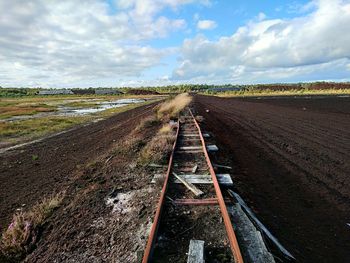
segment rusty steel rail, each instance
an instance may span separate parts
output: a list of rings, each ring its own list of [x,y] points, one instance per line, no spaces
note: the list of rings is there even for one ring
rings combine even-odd
[[[142,261],[142,263],[146,263],[150,262],[152,255],[154,243],[155,243],[157,235],[159,225],[164,202],[165,196],[168,186],[169,177],[171,172],[174,155],[177,142],[180,128],[180,124],[179,119],[177,123],[177,128],[176,137],[173,145],[171,154],[169,160],[169,162],[165,179],[161,192],[160,198],[158,204],[154,219],[148,239],[144,253]]]
[[[226,206],[225,201],[222,195],[220,187],[214,170],[208,154],[203,136],[199,125],[192,113],[190,109],[189,111],[191,116],[194,122],[196,127],[199,134],[202,147],[211,176],[215,190],[217,198],[211,198],[204,200],[197,200],[199,201],[191,200],[183,201],[175,200],[184,205],[213,205],[218,204],[220,208],[232,252],[236,263],[243,263],[243,259],[240,250]],[[176,134],[176,137],[169,160],[169,162],[165,179],[162,189],[160,197],[154,219],[144,252],[142,263],[147,263],[151,262],[153,250],[154,245],[156,241],[157,235],[164,203],[165,203],[165,196],[168,188],[169,178],[171,173],[172,167],[175,151],[177,145],[180,128],[180,122],[178,119],[178,126]]]
[[[205,199],[175,199],[173,203],[176,205],[203,205],[207,206],[212,205],[218,205],[218,200],[215,198],[209,198]]]
[[[220,208],[221,212],[224,222],[227,234],[229,239],[230,245],[234,258],[237,263],[244,263],[241,253],[237,240],[236,236],[234,232],[230,217],[228,213],[224,198],[223,197],[217,178],[207,151],[205,143],[200,127],[191,110],[189,110],[190,113],[193,119],[198,130],[206,160],[209,167],[210,172],[216,193]]]
[[[178,205],[192,205],[203,206],[218,205],[219,203],[217,198],[208,198],[204,199],[175,199],[173,202],[173,204]],[[225,200],[225,203],[231,203],[231,200]]]

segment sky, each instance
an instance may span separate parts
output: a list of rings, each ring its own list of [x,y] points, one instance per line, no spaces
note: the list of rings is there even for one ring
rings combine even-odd
[[[61,0],[0,0],[0,87],[49,87],[56,88],[83,87],[152,86],[182,84],[242,84],[323,81],[350,81],[350,0],[268,1],[252,0]]]

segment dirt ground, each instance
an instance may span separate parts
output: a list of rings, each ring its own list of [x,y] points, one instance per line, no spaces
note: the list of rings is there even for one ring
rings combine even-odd
[[[246,201],[262,221],[281,242],[296,257],[298,262],[350,262],[350,228],[347,224],[350,220],[350,97],[344,97],[250,98],[222,98],[197,95],[194,101],[194,107],[198,114],[203,115],[205,119],[201,126],[213,135],[220,150],[216,161],[234,167],[232,174],[236,190]]]
[[[233,166],[232,174],[236,191],[241,195],[262,221],[300,262],[350,262],[350,213],[349,164],[350,156],[350,98],[319,97],[290,99],[286,98],[267,98],[231,99],[201,96],[196,96],[194,102],[195,110],[206,118],[201,124],[205,131],[209,131],[220,150],[212,162]],[[118,144],[126,140],[140,121],[153,114],[153,104],[125,112],[104,120],[0,155],[0,224],[1,230],[10,223],[12,214],[19,208],[29,208],[42,197],[65,189],[66,195],[60,208],[56,210],[40,231],[40,238],[36,249],[26,258],[24,262],[135,262],[137,253],[143,250],[159,196],[159,186],[150,184],[153,173],[135,166],[136,153],[132,151],[125,153],[117,151]],[[155,125],[137,133],[144,143],[151,139],[159,127]]]
[[[25,262],[134,262],[138,251],[143,249],[152,222],[156,204],[158,200],[159,189],[150,184],[152,176],[144,169],[135,165],[137,153],[133,151],[123,152],[118,145],[127,140],[129,135],[141,121],[150,116],[154,115],[154,103],[122,113],[100,122],[91,124],[19,149],[7,152],[1,155],[0,181],[1,189],[0,194],[1,226],[5,227],[10,223],[12,215],[19,207],[26,209],[45,196],[65,189],[66,195],[60,208],[56,210],[40,231],[40,239],[35,250],[26,258]],[[143,144],[150,140],[157,130],[159,125],[154,125],[132,134],[140,139]]]

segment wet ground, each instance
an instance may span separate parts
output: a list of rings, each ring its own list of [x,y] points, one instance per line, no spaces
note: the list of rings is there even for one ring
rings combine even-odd
[[[55,111],[39,113],[32,115],[23,115],[15,116],[8,118],[0,120],[2,122],[10,122],[24,120],[29,119],[46,117],[51,116],[58,116],[73,117],[77,116],[88,115],[104,111],[105,110],[122,107],[132,104],[141,103],[151,99],[147,98],[139,98],[135,99],[131,98],[132,99],[120,99],[109,101],[99,101],[102,99],[93,99],[71,100],[67,100],[58,105]],[[80,107],[69,106],[64,105],[70,103],[77,103],[75,102],[82,103]],[[91,103],[96,104],[93,106],[88,106],[90,105],[84,106],[83,102],[84,103]]]

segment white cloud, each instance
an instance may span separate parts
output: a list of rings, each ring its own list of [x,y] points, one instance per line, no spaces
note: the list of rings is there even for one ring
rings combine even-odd
[[[180,63],[173,73],[173,79],[186,79],[213,74],[221,78],[246,80],[247,72],[251,75],[259,75],[262,79],[268,75],[281,79],[306,74],[313,75],[316,69],[328,75],[337,76],[330,67],[328,72],[323,70],[326,65],[337,65],[337,70],[344,74],[347,65],[344,61],[350,62],[350,35],[346,33],[350,28],[350,1],[332,0],[334,1],[319,0],[312,3],[317,7],[313,12],[293,19],[280,19],[256,21],[251,21],[245,26],[238,29],[232,36],[222,37],[215,41],[211,41],[200,35],[192,39],[185,40],[181,49]]]
[[[109,6],[108,1],[96,0],[77,1],[71,0],[52,1],[42,0],[27,1],[15,0],[0,0],[0,10],[3,10],[0,20],[0,86],[90,86],[117,85],[123,83],[133,85],[155,85],[175,83],[224,82],[309,80],[328,79],[349,79],[350,61],[350,35],[348,34],[350,22],[350,0],[316,0],[297,7],[299,16],[292,19],[268,19],[264,13],[260,13],[231,36],[223,36],[214,41],[200,35],[184,41],[180,48],[157,48],[150,46],[154,39],[164,38],[173,32],[178,31],[185,33],[191,30],[184,19],[167,17],[161,12],[165,9],[176,11],[188,4],[195,3],[210,5],[210,0],[119,0],[112,3],[113,9]],[[158,79],[155,72],[164,67],[162,63],[169,54],[174,54],[175,50],[180,54],[179,63],[171,75],[163,71]],[[201,20],[200,15],[194,15],[193,20],[200,30],[216,28],[215,20]],[[155,79],[151,80],[148,74],[150,68]]]
[[[261,12],[260,12],[257,17],[258,21],[262,21],[263,20],[267,18],[265,17],[267,17],[265,13]]]
[[[199,20],[197,23],[197,28],[201,30],[209,30],[213,29],[217,27],[217,23],[215,21],[211,20]]]
[[[106,1],[96,0],[77,1],[67,0],[55,1],[37,0],[33,1],[11,0],[0,0],[0,8],[2,12],[0,20],[0,85],[10,86],[43,85],[41,86],[88,85],[92,83],[115,83],[113,79],[141,76],[142,72],[161,63],[161,59],[170,52],[167,48],[158,49],[146,44],[148,40],[166,37],[170,32],[186,29],[186,22],[182,19],[174,19],[159,15],[163,8],[169,7],[175,10],[181,6],[195,2],[208,5],[208,1],[198,0],[129,0],[120,0],[115,3],[116,10],[112,9]]]

